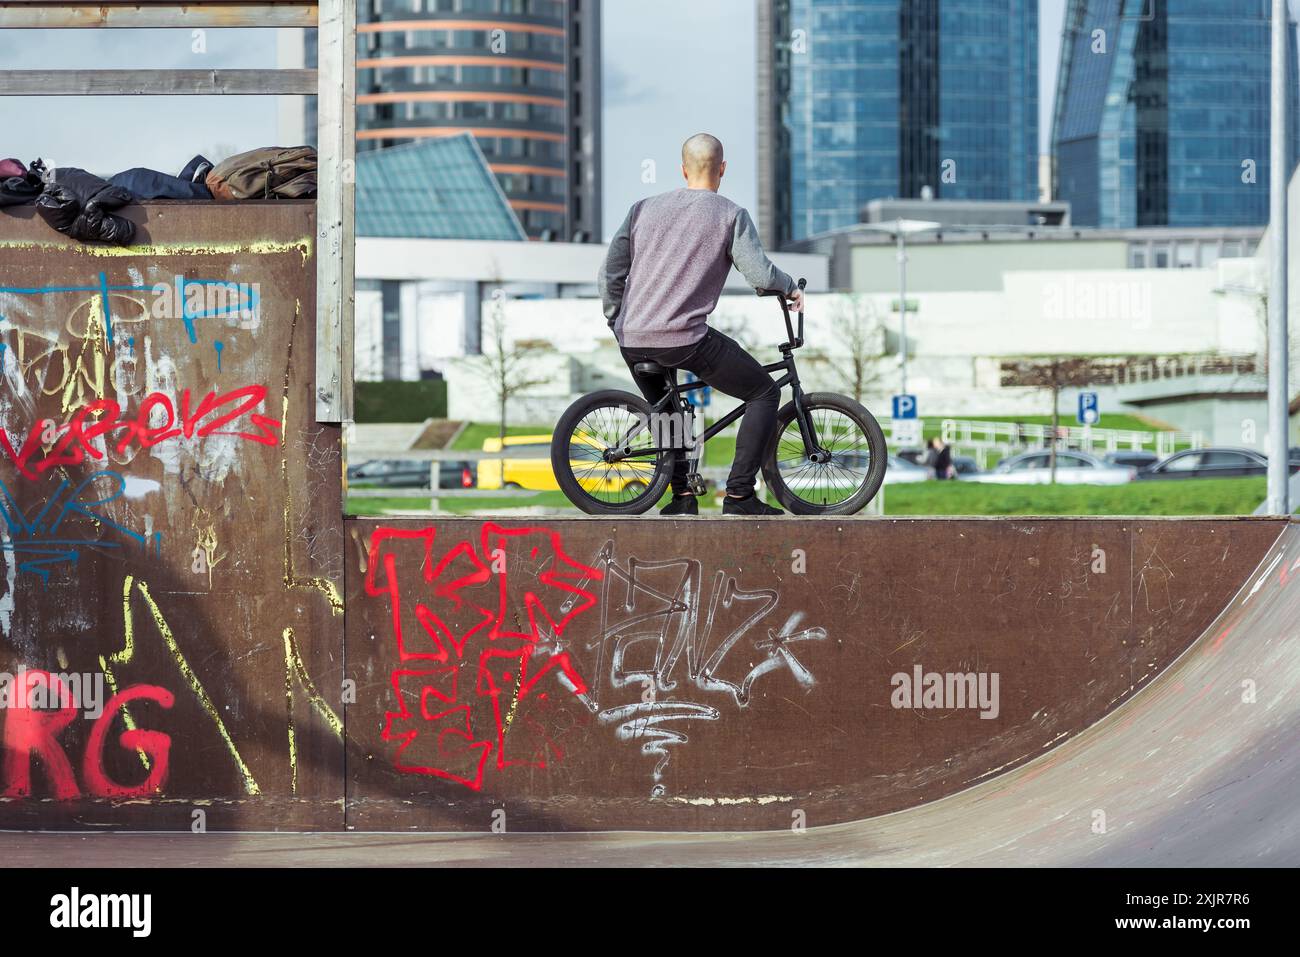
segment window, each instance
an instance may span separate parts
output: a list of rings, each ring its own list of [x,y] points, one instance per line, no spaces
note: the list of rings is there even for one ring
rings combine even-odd
[[[1220,451],[1206,453],[1202,454],[1202,465],[1208,467],[1233,468],[1239,468],[1257,466],[1261,464],[1246,454],[1237,452]]]
[[[1201,453],[1185,453],[1172,458],[1162,467],[1162,471],[1173,472],[1193,471],[1197,469],[1200,465],[1202,457]]]
[[[1131,246],[1129,253],[1129,265],[1131,269],[1143,269],[1147,268],[1148,258],[1146,246]]]
[[[1049,456],[1046,454],[1038,454],[1026,457],[1014,463],[1010,466],[1010,470],[1016,471],[1049,468]]]

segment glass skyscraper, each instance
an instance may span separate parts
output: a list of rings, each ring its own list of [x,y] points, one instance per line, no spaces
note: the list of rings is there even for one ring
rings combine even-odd
[[[597,243],[601,238],[601,61],[599,0],[358,0],[357,150],[361,151],[470,133],[475,138],[529,237]],[[309,31],[306,60],[313,63],[315,36]],[[308,128],[315,130],[314,100],[309,97]]]
[[[926,190],[939,199],[1036,200],[1038,196],[1037,0],[759,0],[759,78],[760,220],[766,242],[776,246],[858,222],[863,205],[875,198],[917,198]]]
[[[1053,131],[1054,197],[1071,202],[1073,223],[1111,228],[1143,226],[1250,226],[1266,224],[1269,210],[1270,1],[1263,0],[1071,0],[1066,13]],[[1294,168],[1297,138],[1296,105],[1297,69],[1293,29],[1288,64],[1290,99],[1290,166]]]

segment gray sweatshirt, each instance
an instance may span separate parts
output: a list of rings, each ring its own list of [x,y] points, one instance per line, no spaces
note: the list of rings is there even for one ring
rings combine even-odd
[[[597,280],[605,315],[621,347],[668,348],[692,344],[705,336],[707,317],[716,307],[730,269],[734,265],[755,290],[780,289],[788,295],[796,290],[796,281],[776,267],[765,255],[750,215],[740,206],[710,190],[682,188],[636,202],[613,239]]]

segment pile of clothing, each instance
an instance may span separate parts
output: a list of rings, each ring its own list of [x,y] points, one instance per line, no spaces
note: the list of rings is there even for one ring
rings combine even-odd
[[[221,200],[315,198],[317,187],[316,151],[310,147],[285,148],[273,147],[244,152],[215,165],[202,156],[195,156],[176,177],[147,168],[134,168],[105,179],[73,166],[48,169],[39,158],[27,166],[15,159],[0,160],[0,207],[34,203],[38,214],[54,229],[78,241],[128,245],[134,240],[135,224],[116,212],[137,201],[156,199],[187,200]]]

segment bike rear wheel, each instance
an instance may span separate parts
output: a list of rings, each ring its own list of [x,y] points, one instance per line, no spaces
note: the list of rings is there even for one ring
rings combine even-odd
[[[558,422],[551,442],[551,464],[560,488],[571,502],[584,513],[604,515],[640,515],[653,507],[663,495],[671,479],[672,452],[636,454],[638,449],[655,449],[650,406],[643,398],[621,390],[606,390],[581,397],[567,409]],[[606,452],[631,446],[631,455],[610,462]]]
[[[805,450],[802,431],[793,400],[778,411],[777,428],[764,457],[763,473],[770,490],[779,503],[791,513],[803,515],[853,515],[867,505],[883,485],[888,453],[883,431],[869,411],[849,397],[831,393],[808,393],[802,401],[821,448],[831,455],[829,461],[820,463],[811,460]]]

